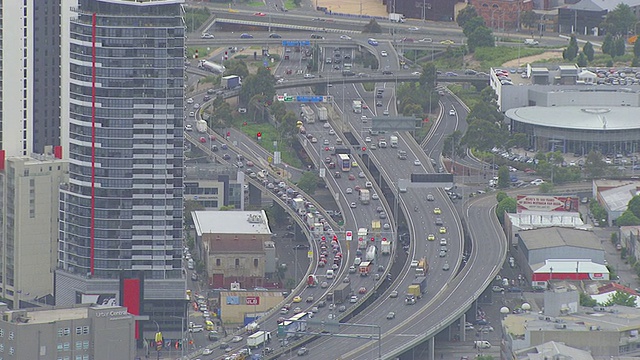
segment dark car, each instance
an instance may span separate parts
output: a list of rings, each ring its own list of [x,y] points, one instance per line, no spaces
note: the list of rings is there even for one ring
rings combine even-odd
[[[253,38],[253,36],[249,34],[245,33],[244,33],[240,35],[240,38],[243,39],[249,39]]]
[[[231,158],[231,156],[230,155],[225,153],[223,156],[223,159],[226,160],[230,160]]]
[[[512,287],[508,289],[508,292],[521,292],[524,291],[520,288],[516,287]]]
[[[387,70],[385,70],[381,73],[384,75],[392,75],[393,73],[394,72]]]
[[[276,33],[273,33],[269,35],[269,38],[281,38],[282,36]]]

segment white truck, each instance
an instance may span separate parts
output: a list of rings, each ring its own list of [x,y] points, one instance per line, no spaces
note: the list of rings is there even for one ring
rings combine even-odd
[[[362,113],[362,101],[358,100],[353,100],[352,107],[354,113]]]
[[[405,18],[403,14],[397,13],[389,13],[389,20],[392,22],[403,23],[405,22]]]
[[[271,333],[270,333],[266,331],[258,331],[254,333],[247,337],[247,347],[252,348],[256,348],[264,344],[268,344],[270,342],[271,338]]]
[[[303,105],[301,109],[301,116],[303,120],[307,123],[315,123],[315,119],[316,119],[314,111],[309,106]]]
[[[196,130],[201,133],[206,133],[207,131],[208,125],[206,121],[204,120],[198,120],[196,123]]]
[[[391,251],[391,241],[387,240],[383,240],[381,243],[381,254],[384,255],[389,255]]]
[[[398,146],[398,137],[394,135],[391,135],[390,138],[390,144],[391,148],[397,148]]]
[[[328,111],[326,107],[318,107],[317,111],[318,115],[318,120],[322,122],[327,122],[329,119],[328,115]]]
[[[370,200],[370,191],[367,189],[361,189],[359,194],[360,202],[363,204],[369,204]]]

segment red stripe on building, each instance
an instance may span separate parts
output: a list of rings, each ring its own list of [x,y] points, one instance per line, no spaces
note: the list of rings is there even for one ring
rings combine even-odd
[[[92,18],[92,99],[91,110],[92,132],[91,166],[91,196],[90,231],[90,272],[92,276],[94,272],[95,235],[95,157],[96,147],[95,143],[96,139],[96,126],[95,122],[96,108],[96,21],[97,17],[96,13],[93,13]]]

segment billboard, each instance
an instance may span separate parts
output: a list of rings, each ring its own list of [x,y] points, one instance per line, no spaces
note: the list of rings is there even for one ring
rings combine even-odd
[[[579,197],[575,196],[564,196],[542,195],[517,195],[517,212],[519,213],[523,211],[532,211],[551,212],[555,211],[562,212],[578,212]]]

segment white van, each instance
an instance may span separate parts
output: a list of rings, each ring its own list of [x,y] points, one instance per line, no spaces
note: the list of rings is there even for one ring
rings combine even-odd
[[[488,341],[485,340],[481,341],[474,341],[474,348],[482,349],[486,349],[491,348],[491,343]]]
[[[189,270],[193,270],[194,268],[194,263],[193,259],[189,259],[187,263],[187,266]]]
[[[327,279],[333,279],[334,277],[334,271],[330,269],[331,270],[327,270],[326,275]]]
[[[525,45],[537,45],[540,43],[537,40],[533,39],[525,39],[524,42]]]

